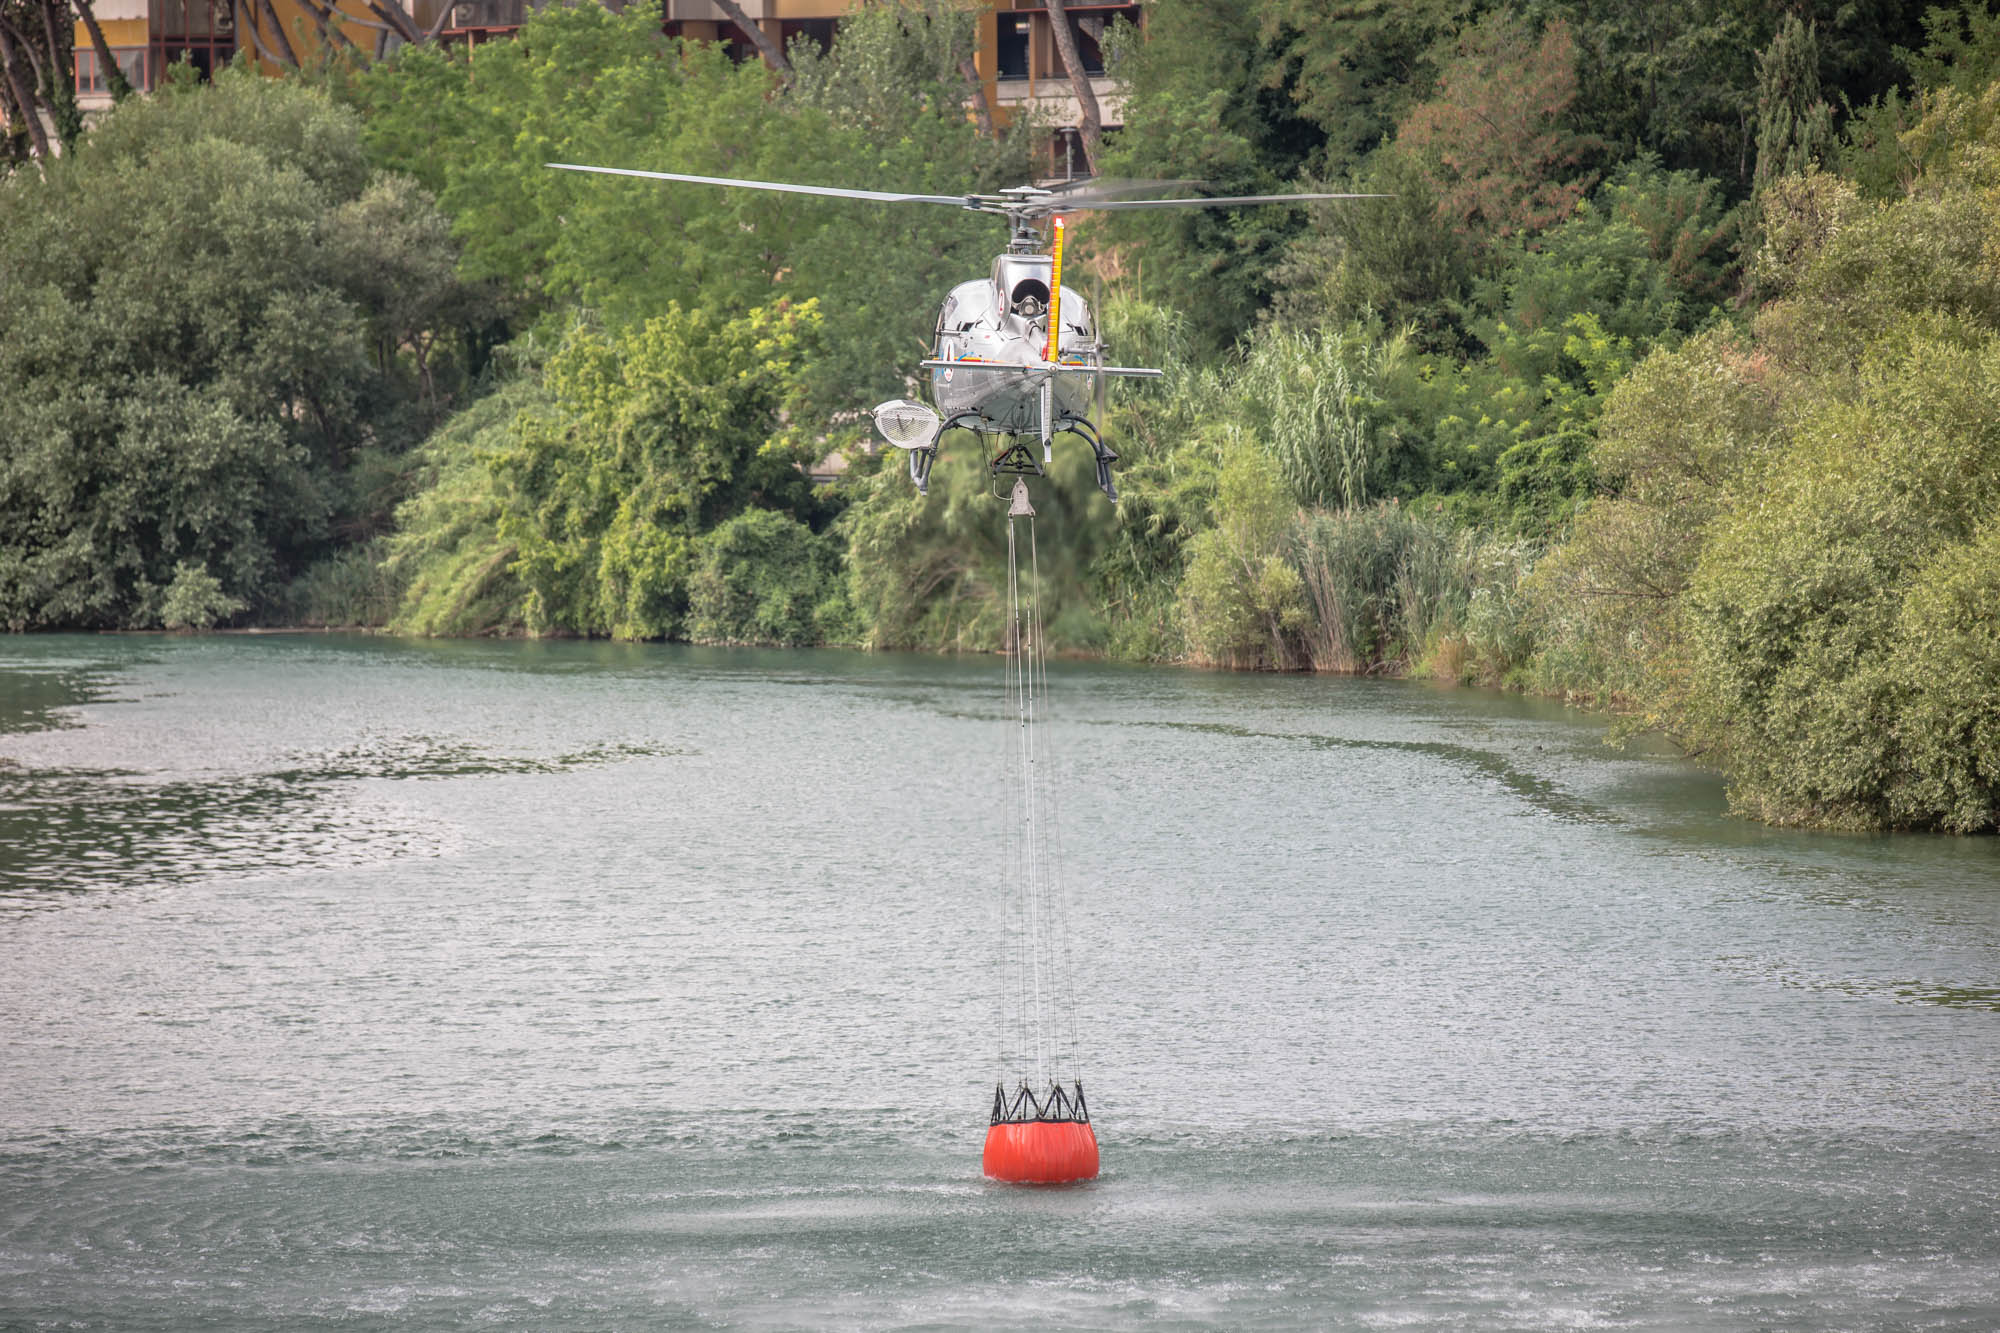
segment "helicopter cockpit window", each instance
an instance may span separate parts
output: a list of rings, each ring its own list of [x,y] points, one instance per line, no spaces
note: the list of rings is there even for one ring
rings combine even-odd
[[[1010,296],[1010,306],[1014,313],[1025,318],[1038,318],[1046,313],[1049,299],[1049,288],[1038,280],[1026,279],[1016,284]]]

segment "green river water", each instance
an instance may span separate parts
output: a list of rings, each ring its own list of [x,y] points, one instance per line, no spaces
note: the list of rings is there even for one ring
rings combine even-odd
[[[1052,667],[1081,1060],[1105,1160],[1096,1183],[1048,1190],[991,1185],[977,1172],[998,1042],[1003,714],[999,660],[279,635],[0,639],[0,1329],[1230,1328],[2000,1329],[2000,851],[1992,839],[1806,836],[1728,818],[1718,780],[1668,756],[1606,749],[1600,720],[1524,699],[1387,681],[1239,676],[1073,664]]]

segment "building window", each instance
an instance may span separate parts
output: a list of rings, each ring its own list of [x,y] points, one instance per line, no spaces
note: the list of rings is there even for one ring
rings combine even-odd
[[[803,36],[815,44],[820,54],[824,55],[830,51],[835,41],[838,21],[830,18],[816,19],[784,20],[781,24],[782,48],[789,51],[794,39]]]
[[[526,12],[523,0],[463,0],[453,6],[452,29],[518,28],[525,22]]]
[[[80,94],[108,94],[110,89],[93,48],[85,47],[75,51],[76,91]],[[143,90],[151,86],[146,77],[146,47],[113,47],[110,53],[133,88]]]
[[[1029,49],[1030,17],[1026,15],[1013,16],[1002,13],[997,20],[997,72],[1000,79],[1026,79],[1029,75]]]
[[[1092,76],[1102,76],[1105,70],[1101,39],[1106,27],[1105,17],[1098,16],[1071,17],[1070,21],[1081,63],[1086,74]]]
[[[226,67],[235,51],[234,14],[230,0],[155,0],[153,34],[148,66],[156,77],[163,77],[167,67],[181,61],[192,65],[201,79],[207,80],[218,70]]]
[[[1090,174],[1080,130],[1072,125],[1056,128],[1051,137],[1050,169],[1053,176],[1065,180],[1087,178]]]

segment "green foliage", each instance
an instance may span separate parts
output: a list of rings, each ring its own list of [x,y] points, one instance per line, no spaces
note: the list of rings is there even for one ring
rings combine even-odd
[[[1992,555],[1978,533],[2000,502],[2000,339],[1978,351],[1913,332],[1887,340],[1866,359],[1854,397],[1822,401],[1802,422],[1755,505],[1740,506],[1717,523],[1687,595],[1692,652],[1687,729],[1726,750],[1737,803],[1766,820],[1852,827],[1934,825],[1965,831],[1992,827],[1998,812],[1989,797],[1966,802],[1994,757],[1976,723],[1992,702],[1976,694],[1955,704],[1971,727],[1962,733],[1942,716],[1934,691],[1912,716],[1912,667],[1949,670],[1940,646],[1966,639],[1970,625],[1952,598],[1978,586]],[[1966,671],[1983,671],[1974,629]]]
[[[918,494],[903,469],[900,451],[879,453],[853,482],[855,495],[834,529],[844,541],[849,600],[863,646],[877,649],[916,648],[956,651],[994,651],[1006,646],[1010,618],[1002,483],[988,476],[981,450],[966,433],[947,434],[926,497]],[[1112,533],[1113,512],[1096,488],[1088,450],[1067,440],[1055,453],[1049,477],[1035,485],[1034,549],[1028,549],[1028,527],[1018,529],[1022,578],[1038,567],[1046,636],[1056,651],[1101,650],[1106,630],[1086,576]]]
[[[838,575],[839,555],[835,542],[788,515],[769,510],[749,510],[722,523],[701,539],[698,565],[691,580],[688,638],[698,643],[800,646],[841,638],[848,629],[849,617]]]
[[[1893,638],[1898,650],[1894,668],[1900,706],[1896,729],[1903,755],[1899,780],[1890,792],[1889,822],[1965,832],[1992,829],[2000,818],[2000,615],[2000,527],[1989,520],[1971,541],[1947,546],[1910,584]]]
[[[386,543],[380,538],[342,548],[308,567],[288,585],[277,601],[277,618],[290,625],[323,628],[384,627],[395,617],[405,591],[396,571],[387,564]]]
[[[1579,126],[1624,153],[1648,153],[1707,177],[1738,177],[1745,154],[1744,129],[1754,114],[1755,54],[1766,42],[1766,7],[1729,0],[1685,0],[1671,5],[1645,0],[1550,0],[1525,7],[1534,19],[1562,19],[1571,29],[1577,52],[1578,94],[1574,112]]]
[[[342,475],[358,450],[396,451],[420,425],[397,369],[368,357],[367,328],[385,317],[380,290],[330,241],[344,234],[343,210],[368,197],[373,221],[427,235],[451,258],[428,200],[410,191],[373,195],[356,118],[312,90],[230,70],[211,85],[171,89],[117,106],[79,148],[45,170],[0,181],[0,622],[12,627],[156,625],[163,596],[183,562],[211,572],[227,596],[260,606],[339,529],[368,525]],[[395,316],[404,331],[424,328],[453,290],[449,276]]]
[[[329,262],[342,274],[367,315],[366,335],[377,371],[387,378],[400,375],[406,351],[414,383],[404,389],[433,404],[440,398],[440,380],[450,384],[461,378],[436,362],[458,350],[453,332],[486,323],[493,315],[491,292],[463,284],[457,276],[458,249],[451,240],[450,224],[428,193],[409,176],[386,175],[376,178],[358,196],[339,205],[327,220],[323,240]]]
[[[1889,205],[1856,201],[1851,187],[1824,175],[1803,178],[1788,192],[1766,201],[1767,243],[1756,264],[1761,287],[1788,298],[1762,312],[1758,321],[1759,341],[1788,366],[1818,373],[1840,373],[1854,366],[1870,343],[1912,316],[1938,322],[1941,334],[1973,338],[2000,326],[2000,286],[1994,267],[1994,185],[1981,177],[1990,151],[1967,147],[1919,181],[1908,198]],[[1989,121],[1981,133],[1994,137],[2000,121]],[[1960,335],[1949,334],[1943,324],[1960,325]],[[1988,99],[2000,108],[2000,88]]]
[[[1723,327],[1703,334],[1677,349],[1655,351],[1621,381],[1604,406],[1594,459],[1608,492],[1580,512],[1569,538],[1537,566],[1527,588],[1538,647],[1534,683],[1547,691],[1635,709],[1652,725],[1671,728],[1684,700],[1688,676],[1681,604],[1713,519],[1747,497],[1747,487],[1782,442],[1779,398],[1768,367],[1751,353],[1740,333]]]
[[[516,40],[479,47],[476,79],[469,49],[412,48],[353,82],[350,94],[366,113],[368,144],[377,161],[415,177],[436,192],[465,248],[463,275],[500,283],[525,318],[542,311],[544,333],[559,332],[575,304],[590,308],[610,326],[642,320],[673,304],[735,316],[772,303],[818,299],[829,335],[802,371],[815,415],[868,406],[896,392],[946,287],[987,267],[997,235],[990,221],[938,209],[885,212],[882,205],[551,171],[544,162],[611,164],[710,175],[952,194],[1016,184],[1032,173],[1029,135],[982,140],[957,104],[964,85],[944,75],[933,29],[877,7],[849,19],[830,56],[799,52],[798,78],[789,91],[775,93],[769,73],[755,62],[734,66],[720,47],[662,39],[657,4],[636,5],[619,14],[586,4],[546,7],[533,15]]]
[[[1924,44],[1916,50],[1898,48],[1895,53],[1919,88],[1932,90],[1948,88],[1962,95],[1977,96],[2000,78],[2000,13],[1994,10],[1991,3],[1969,3],[1927,6],[1922,18]]]
[[[1502,680],[1526,658],[1531,648],[1516,587],[1531,560],[1526,547],[1493,540],[1434,516],[1420,516],[1392,502],[1365,509],[1305,514],[1295,521],[1288,535],[1288,557],[1301,576],[1312,618],[1304,641],[1313,667],[1324,672],[1367,673],[1394,670],[1455,680]]]
[[[978,15],[974,9],[942,0],[880,5],[857,9],[842,21],[834,48],[824,53],[810,39],[797,39],[790,55],[794,75],[785,93],[792,105],[819,111],[841,127],[878,136],[901,135],[920,123],[952,117],[967,93],[959,62],[976,54]]]
[[[1378,392],[1382,381],[1396,374],[1410,353],[1406,337],[1381,338],[1364,326],[1336,332],[1303,333],[1278,328],[1251,344],[1237,390],[1246,397],[1250,417],[1266,444],[1293,499],[1299,505],[1357,507],[1382,486],[1386,450],[1379,438],[1384,406]]]
[[[1113,44],[1125,96],[1126,131],[1106,143],[1103,171],[1110,176],[1199,180],[1207,194],[1270,193],[1319,165],[1328,139],[1324,130],[1300,110],[1300,62],[1287,58],[1295,31],[1265,24],[1263,0],[1165,0],[1149,10],[1144,43],[1123,23]],[[1273,289],[1270,266],[1305,223],[1297,208],[1128,212],[1107,228],[1124,244],[1141,248],[1146,256],[1140,297],[1175,308],[1187,321],[1188,337],[1210,356],[1222,352],[1253,324]]]
[[[1427,494],[1448,495],[1459,515],[1537,539],[1559,531],[1595,483],[1591,457],[1597,413],[1614,386],[1638,357],[1718,318],[1710,297],[1725,282],[1719,250],[1734,223],[1706,183],[1641,162],[1623,168],[1568,219],[1531,242],[1521,238],[1492,250],[1493,274],[1473,284],[1467,300],[1454,303],[1450,319],[1479,354],[1468,357],[1436,349],[1380,376],[1374,394],[1380,482],[1371,493],[1408,499]]]
[[[523,375],[458,414],[429,439],[418,454],[418,485],[397,514],[397,531],[389,539],[384,573],[405,589],[388,626],[397,633],[428,635],[475,635],[524,629],[527,591],[516,574],[517,545],[501,533],[503,514],[524,504],[508,477],[496,473],[494,463],[508,451],[518,425],[525,419],[542,418],[535,431],[554,430],[555,405],[538,375]]]
[[[1979,831],[1997,824],[1992,611],[1978,600],[1994,579],[1992,521],[2000,496],[2000,314],[1994,298],[1993,121],[1947,90],[1911,134],[1953,137],[1899,201],[1871,204],[1823,172],[1774,183],[1767,195],[1762,281],[1784,296],[1759,314],[1753,344],[1719,332],[1649,361],[1618,390],[1604,417],[1600,465],[1620,489],[1585,512],[1572,543],[1545,562],[1535,579],[1543,645],[1536,669],[1547,684],[1622,698],[1635,715],[1726,766],[1736,806],[1767,821],[1853,828],[1908,827]]]
[[[1539,231],[1567,217],[1593,181],[1580,167],[1593,144],[1568,127],[1568,114],[1576,96],[1575,50],[1568,25],[1557,20],[1537,35],[1519,17],[1498,9],[1460,31],[1434,97],[1414,108],[1397,129],[1397,147],[1422,166],[1443,217],[1475,248],[1517,235]]]
[[[1223,462],[1217,478],[1216,523],[1193,538],[1179,590],[1181,617],[1191,656],[1197,661],[1222,666],[1288,669],[1300,661],[1299,639],[1309,622],[1302,579],[1282,555],[1282,542],[1294,511],[1283,483],[1266,452],[1253,440],[1237,433],[1223,441]]]
[[[1210,526],[1221,462],[1220,440],[1228,431],[1229,365],[1201,365],[1194,360],[1188,322],[1169,307],[1113,298],[1100,315],[1108,337],[1121,356],[1165,370],[1163,382],[1111,393],[1108,437],[1118,451],[1121,500],[1115,512],[1116,531],[1091,564],[1093,595],[1103,611],[1112,650],[1120,656],[1154,660],[1179,658],[1184,648],[1175,595],[1193,537]]]
[[[1299,114],[1326,135],[1324,166],[1337,170],[1359,160],[1382,143],[1436,76],[1440,46],[1448,48],[1453,32],[1475,7],[1462,0],[1272,0],[1260,6],[1262,27],[1275,71],[1281,70]]]
[[[1337,203],[1312,210],[1310,227],[1291,242],[1283,261],[1273,268],[1276,313],[1284,323],[1346,322],[1371,318],[1393,327],[1408,326],[1426,347],[1456,348],[1459,333],[1451,311],[1468,290],[1474,271],[1472,248],[1444,216],[1430,176],[1414,158],[1392,147],[1374,154],[1341,188],[1388,198]]]
[[[797,402],[799,353],[819,325],[815,304],[792,309],[765,308],[728,322],[670,305],[666,314],[614,334],[579,326],[549,363],[545,378],[556,411],[517,417],[513,441],[490,465],[504,484],[498,534],[516,548],[514,571],[527,589],[525,617],[530,631],[649,638],[675,636],[680,631],[698,536],[750,506],[804,511],[811,489],[800,468],[812,447],[782,427],[783,413]]]
[[[1759,62],[1758,131],[1755,182],[1760,189],[1778,177],[1802,175],[1827,157],[1833,143],[1832,110],[1821,97],[1817,30],[1794,15],[1787,15]]]
[[[1889,87],[1856,111],[1843,130],[1840,157],[1841,172],[1853,181],[1864,198],[1887,199],[1903,194],[1921,173],[1940,164],[1930,155],[1948,148],[1954,136],[1925,134],[1912,141],[1904,138],[1914,126],[1933,120],[1934,94],[1949,93],[1961,106],[1976,102],[2000,76],[2000,15],[1987,4],[1967,4],[1956,7],[1932,6],[1923,14],[1923,46],[1915,50],[1898,47],[1895,54],[1915,82],[1916,96],[1907,98],[1899,88]]]
[[[1650,0],[1536,0],[1525,7],[1533,17],[1565,19],[1574,30],[1578,52],[1579,94],[1576,110],[1580,128],[1600,136],[1620,153],[1651,152],[1669,165],[1723,180],[1737,197],[1751,184],[1759,125],[1759,59],[1789,17],[1817,28],[1818,76],[1826,103],[1835,108],[1864,106],[1893,89],[1905,74],[1895,53],[1923,36],[1923,7],[1892,0],[1814,0],[1781,6],[1750,0],[1687,0],[1669,5]]]
[[[475,633],[520,628],[532,633],[657,638],[681,634],[704,536],[745,511],[775,509],[796,517],[813,515],[817,503],[799,466],[814,449],[782,424],[798,393],[798,364],[818,331],[817,311],[810,301],[801,307],[760,309],[730,322],[671,306],[661,317],[615,332],[577,325],[538,375],[513,384],[452,422],[423,451],[426,484],[400,513],[401,530],[390,544],[389,568],[408,587],[393,627],[408,633]],[[743,544],[773,531],[752,524],[717,546],[709,616],[722,637],[738,622],[721,588],[756,551]]]
[[[223,592],[221,581],[197,564],[182,562],[176,565],[174,576],[164,592],[160,608],[161,623],[170,630],[203,630],[212,628],[217,621],[243,609],[244,602]]]
[[[1735,252],[1743,231],[1741,209],[1729,206],[1719,182],[1688,171],[1665,171],[1651,154],[1643,154],[1613,172],[1597,196],[1597,206],[1611,221],[1636,227],[1645,238],[1650,258],[1664,270],[1665,279],[1683,296],[1685,316],[1699,317],[1706,309],[1723,303],[1733,297],[1739,266]]]

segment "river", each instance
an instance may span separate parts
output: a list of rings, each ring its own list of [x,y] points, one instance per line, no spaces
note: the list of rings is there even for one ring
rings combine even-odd
[[[1718,780],[1664,754],[1606,748],[1602,720],[1519,697],[1402,683],[1057,664],[1052,670],[1083,1073],[1104,1154],[1099,1181],[1049,1190],[992,1185],[977,1174],[997,1048],[1001,665],[994,659],[277,635],[0,638],[0,1326],[8,1329],[873,1328],[1968,1329],[2000,1328],[2000,853],[1993,839],[1800,835],[1730,819]]]

